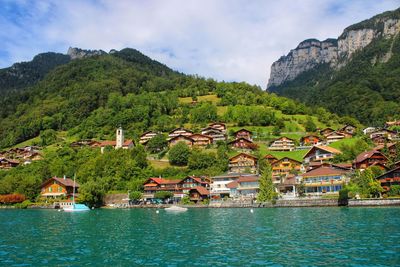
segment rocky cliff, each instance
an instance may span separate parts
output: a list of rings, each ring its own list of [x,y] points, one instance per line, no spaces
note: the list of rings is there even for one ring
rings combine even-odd
[[[355,52],[364,48],[369,45],[372,41],[378,38],[391,38],[399,34],[400,28],[400,9],[383,13],[372,18],[346,28],[342,34],[336,39],[328,39],[324,41],[320,41],[315,39],[309,39],[302,42],[294,49],[289,52],[286,56],[282,56],[280,59],[272,64],[271,69],[270,77],[267,88],[278,86],[287,81],[293,80],[301,73],[311,69],[320,64],[327,63],[333,68],[339,68],[344,66]],[[380,60],[386,61],[391,57],[390,51]]]
[[[69,48],[67,52],[67,55],[69,55],[71,59],[81,59],[87,57],[93,56],[97,56],[107,54],[105,51],[101,50],[86,50],[78,48],[74,48],[70,47]]]

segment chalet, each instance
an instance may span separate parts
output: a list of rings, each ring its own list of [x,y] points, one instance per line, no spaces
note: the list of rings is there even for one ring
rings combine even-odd
[[[193,131],[183,128],[177,128],[169,132],[169,135],[168,133],[169,138],[171,138],[176,137],[180,135],[185,136],[189,136],[193,134]]]
[[[389,140],[393,140],[397,138],[398,136],[397,132],[391,130],[385,129],[381,129],[383,130],[380,130],[373,132],[369,134],[370,138],[370,139],[374,139],[376,137],[385,137]]]
[[[303,146],[309,146],[318,145],[322,143],[322,139],[316,135],[308,135],[301,137],[300,141],[300,145]]]
[[[97,146],[101,143],[99,142],[94,140],[88,139],[83,139],[71,143],[70,146],[70,147],[74,148],[91,147]]]
[[[209,188],[209,183],[210,182],[203,178],[191,176],[188,176],[178,182],[178,187],[181,188],[182,192],[185,193],[189,193],[189,191],[191,188],[198,187]]]
[[[213,142],[213,141],[212,137],[206,135],[198,134],[194,134],[189,136],[193,141],[193,146],[201,147],[205,147],[212,144]]]
[[[259,191],[259,176],[240,176],[237,180],[233,181],[226,185],[226,187],[230,189],[230,197],[248,197],[255,198],[257,194]]]
[[[324,161],[312,161],[314,162],[309,162],[307,166],[306,171],[310,171],[314,169],[316,169],[322,166],[327,167],[332,167],[345,170],[345,171],[349,171],[352,170],[352,164],[350,163],[339,163],[335,164]]]
[[[279,184],[276,184],[277,190],[278,188],[279,193],[285,194],[286,196],[290,196],[295,197],[296,195],[296,186],[300,183],[299,180],[298,176],[297,176],[293,174],[290,174],[282,180]]]
[[[295,149],[295,143],[293,139],[284,136],[272,141],[272,142],[269,147],[269,150],[276,151],[291,151]]]
[[[279,160],[276,161],[271,164],[272,170],[272,175],[274,183],[280,183],[283,178],[287,177],[291,173],[296,173],[300,172],[302,167],[302,163],[299,161],[292,159],[288,157],[284,157]]]
[[[257,169],[257,164],[258,160],[257,157],[245,153],[241,153],[229,159],[229,172],[236,173],[243,173],[247,172],[256,173]]]
[[[13,148],[6,151],[0,152],[0,158],[5,158],[14,161],[19,161],[17,162],[22,163],[26,164],[28,162],[30,162],[43,159],[40,153],[39,152],[39,148],[34,146],[25,146],[27,147],[19,148]]]
[[[326,143],[329,144],[334,142],[339,141],[345,138],[346,138],[346,134],[345,133],[337,132],[339,131],[335,131],[333,132],[332,132],[328,134],[324,135],[326,139]]]
[[[40,195],[43,197],[50,198],[66,198],[72,200],[72,198],[74,191],[74,182],[72,179],[64,177],[64,178],[53,177],[42,183],[41,187],[41,191]],[[75,184],[75,196],[77,196],[79,185],[76,181]]]
[[[378,180],[383,188],[386,192],[390,190],[391,186],[396,185],[400,185],[400,167],[395,168],[375,178],[376,179]]]
[[[378,146],[382,145],[382,146],[387,143],[390,143],[391,142],[391,138],[390,140],[387,136],[381,135],[377,135],[372,138],[371,137],[371,141],[375,144],[374,145]]]
[[[331,159],[335,156],[342,153],[341,151],[331,147],[327,146],[313,146],[303,157],[305,163],[309,163],[315,161],[326,161]]]
[[[242,129],[239,130],[233,133],[235,137],[235,139],[245,138],[246,139],[250,141],[252,141],[252,137],[253,133],[250,131],[242,128]]]
[[[219,130],[209,127],[205,128],[201,131],[202,136],[203,135],[206,135],[211,137],[213,139],[213,143],[215,143],[219,141],[226,141],[226,134]]]
[[[197,186],[195,187],[190,189],[188,193],[189,195],[190,200],[196,203],[200,201],[202,201],[209,198],[210,196],[210,191],[206,188],[201,186]]]
[[[353,168],[355,169],[359,169],[363,170],[371,166],[377,165],[378,167],[383,168],[384,171],[386,167],[382,167],[382,165],[385,166],[388,161],[388,158],[382,153],[378,151],[374,150],[370,150],[370,151],[363,152],[358,155],[353,163]]]
[[[100,147],[101,149],[101,153],[104,153],[104,149],[107,147],[112,147],[115,149],[121,149],[119,148],[125,149],[129,149],[133,147],[134,145],[134,141],[129,139],[125,140],[124,133],[123,129],[121,127],[117,129],[116,134],[116,140],[114,141],[104,141],[97,143],[97,142],[92,145],[92,147]]]
[[[139,143],[144,145],[150,140],[159,134],[160,133],[152,131],[148,131],[144,133],[140,136]]]
[[[170,139],[168,142],[169,147],[171,147],[175,145],[180,142],[184,142],[186,144],[190,147],[192,147],[194,143],[194,140],[188,136],[183,135],[179,135]]]
[[[322,166],[320,167],[305,173],[301,175],[303,182],[305,186],[305,193],[308,194],[335,193],[338,193],[348,181],[349,171],[344,170],[339,168]]]
[[[227,174],[211,177],[210,191],[212,198],[220,198],[229,197],[230,195],[230,189],[227,185],[234,181],[238,180],[240,178],[238,177],[247,176],[253,176],[253,174],[233,173],[229,173]]]
[[[10,169],[18,166],[21,163],[18,161],[4,158],[0,158],[0,169]]]
[[[255,144],[251,141],[245,138],[238,138],[240,139],[236,139],[228,143],[228,147],[229,146],[234,149],[249,150],[253,150],[257,148],[257,145]]]
[[[339,128],[339,132],[347,133],[353,136],[356,132],[357,128],[354,125],[348,124],[346,125],[340,129]]]
[[[225,134],[227,129],[226,125],[227,124],[221,123],[215,122],[217,123],[213,123],[209,124],[209,127],[213,129],[219,130],[221,132]]]
[[[320,133],[322,136],[326,136],[331,133],[334,132],[335,132],[335,130],[331,128],[327,127],[329,128],[322,129],[320,132]]]
[[[154,195],[156,192],[163,191],[168,191],[173,193],[174,194],[174,198],[181,198],[186,195],[182,193],[182,188],[178,184],[182,181],[180,180],[172,180],[161,178],[148,178],[144,183],[144,191],[143,198],[146,200],[150,200],[154,199]]]
[[[277,158],[271,154],[266,154],[268,155],[264,156],[264,160],[265,159],[267,160],[269,164],[272,164],[273,162],[278,160],[278,158]]]

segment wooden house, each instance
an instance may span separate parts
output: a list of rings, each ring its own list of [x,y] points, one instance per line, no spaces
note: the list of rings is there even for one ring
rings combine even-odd
[[[197,187],[201,187],[208,188],[209,186],[209,181],[208,181],[205,179],[199,177],[191,176],[187,176],[178,182],[178,187],[182,189],[183,193],[188,193],[191,188]]]
[[[365,135],[369,134],[378,130],[376,127],[369,127],[365,128],[362,130],[364,134]]]
[[[149,200],[154,199],[154,194],[157,192],[162,191],[166,191],[174,193],[174,197],[183,197],[184,195],[181,186],[178,184],[182,181],[180,180],[176,180],[160,178],[148,178],[144,183],[144,192],[143,196],[145,200]]]
[[[72,198],[74,191],[74,182],[72,179],[64,177],[65,178],[53,177],[42,183],[41,187],[41,191],[40,195],[43,197],[50,198],[63,198],[72,199]],[[79,187],[79,183],[75,182],[75,196],[77,196]]]
[[[372,138],[371,137],[371,141],[375,144],[374,145],[378,146],[382,145],[383,147],[386,143],[390,143],[391,142],[391,138],[390,140],[387,136],[381,135],[377,135]]]
[[[276,151],[291,151],[295,149],[295,143],[293,139],[283,136],[271,142],[270,147],[269,145],[269,150]]]
[[[265,158],[269,163],[270,164],[274,163],[273,162],[278,160],[278,158],[277,158],[271,154],[266,154],[268,155],[264,156],[264,160]]]
[[[387,157],[382,153],[376,150],[372,150],[364,152],[363,152],[358,155],[353,163],[353,168],[355,169],[359,169],[363,170],[368,168],[368,167],[376,165],[385,170],[385,169],[386,168],[381,166],[385,166],[388,161]]]
[[[18,161],[4,158],[0,158],[0,169],[6,170],[4,169],[10,169],[18,166],[21,163]]]
[[[172,138],[180,135],[185,136],[189,136],[193,134],[193,131],[180,127],[181,128],[177,128],[169,132],[168,136],[170,137],[168,138]]]
[[[194,134],[189,136],[193,141],[193,146],[201,147],[205,147],[212,144],[213,142],[213,141],[212,137],[206,135],[200,134]]]
[[[248,172],[252,173],[256,173],[257,169],[257,164],[258,160],[257,157],[245,153],[241,153],[229,159],[229,172],[236,173],[244,173]]]
[[[206,188],[202,186],[195,186],[197,187],[190,188],[188,193],[190,200],[196,203],[204,200],[209,198],[210,196],[210,191]]]
[[[335,156],[342,153],[341,151],[331,147],[327,146],[313,146],[304,156],[303,158],[305,163],[308,163],[316,161],[327,161],[331,159]]]
[[[391,143],[386,143],[378,145],[373,149],[381,152],[384,153],[385,153],[391,157],[394,158],[398,157],[397,156],[397,154],[400,150],[400,142],[394,143],[395,142]]]
[[[281,180],[281,178],[287,177],[289,174],[294,172],[298,173],[300,172],[302,167],[302,163],[299,161],[292,159],[288,157],[284,157],[279,160],[275,161],[271,164],[272,169],[272,173],[273,181],[278,184]]]
[[[332,132],[328,134],[324,135],[326,139],[326,143],[329,144],[334,142],[339,141],[345,138],[346,138],[346,134],[345,133],[337,132],[339,131],[335,131],[333,132]]]
[[[320,133],[322,136],[326,136],[331,133],[334,132],[335,132],[335,130],[331,128],[328,127],[323,129],[320,131]]]
[[[219,130],[209,127],[202,129],[201,134],[204,135],[210,136],[213,139],[213,143],[215,143],[219,141],[221,141],[225,142],[226,140],[226,134]]]
[[[229,146],[234,149],[249,150],[253,150],[257,148],[257,145],[255,144],[251,141],[245,138],[238,138],[240,139],[236,139],[228,143],[228,147]]]
[[[250,131],[243,128],[233,133],[235,137],[235,139],[239,139],[242,138],[246,139],[250,141],[252,141],[252,137],[253,133]]]
[[[380,183],[382,187],[386,192],[390,190],[391,186],[396,185],[400,185],[400,167],[395,168],[375,178],[380,182]]]
[[[400,121],[396,120],[392,121],[387,121],[385,124],[385,128],[388,128],[394,126],[400,126]]]
[[[300,141],[300,145],[303,146],[309,146],[318,145],[322,143],[322,139],[316,135],[308,135],[301,137]]]
[[[171,147],[175,145],[180,142],[184,142],[186,144],[190,147],[192,147],[194,143],[194,140],[188,136],[183,135],[179,135],[174,137],[169,140],[168,139],[168,143],[169,147]]]
[[[229,197],[231,193],[231,189],[228,186],[231,182],[236,181],[242,176],[253,176],[253,174],[235,173],[229,173],[225,174],[212,177],[211,178],[210,191],[212,198],[218,199],[219,198]]]
[[[216,123],[213,123],[209,124],[209,127],[213,129],[219,130],[221,132],[225,134],[227,130],[226,124],[224,123],[214,122]]]
[[[150,140],[159,134],[160,133],[152,131],[148,131],[144,133],[140,136],[139,143],[143,145],[144,145]]]
[[[389,140],[394,140],[398,138],[398,133],[394,131],[386,129],[383,129],[376,131],[369,134],[371,140],[377,137],[385,137]]]
[[[344,126],[340,129],[339,128],[339,132],[347,133],[351,135],[352,137],[355,133],[356,134],[357,129],[354,125],[348,124],[347,124]]]
[[[70,147],[74,148],[91,147],[99,146],[100,142],[95,140],[87,139],[83,139],[71,143],[70,146]]]

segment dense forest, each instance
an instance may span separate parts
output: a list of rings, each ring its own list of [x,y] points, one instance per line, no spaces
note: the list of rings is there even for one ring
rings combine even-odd
[[[376,37],[369,45],[353,54],[345,66],[338,69],[329,67],[328,64],[323,64],[301,74],[293,80],[269,90],[313,106],[321,106],[342,116],[353,116],[365,124],[373,126],[382,126],[386,120],[400,119],[400,37],[398,33],[390,38]],[[383,17],[400,18],[400,9],[395,11],[383,13],[373,18],[351,26],[345,30],[344,34],[351,30],[368,28],[375,29],[379,32],[383,29],[383,23],[374,20]]]

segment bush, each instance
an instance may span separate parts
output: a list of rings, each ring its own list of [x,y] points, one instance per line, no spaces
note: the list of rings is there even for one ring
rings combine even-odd
[[[158,199],[162,199],[164,200],[168,198],[171,198],[175,195],[171,192],[167,191],[158,191],[160,192],[156,192],[154,195],[154,198]]]
[[[15,204],[15,207],[21,209],[25,209],[32,204],[30,200],[26,200],[21,203],[19,203]]]
[[[349,199],[349,195],[350,191],[348,188],[344,188],[340,190],[339,193],[339,199],[340,201],[344,200],[348,200]]]
[[[388,193],[389,196],[396,196],[400,195],[400,185],[392,185],[390,188],[389,192]]]
[[[169,160],[172,165],[183,166],[187,165],[189,156],[190,156],[190,149],[187,144],[186,144],[183,142],[179,142],[171,148],[169,152]]]
[[[26,200],[26,197],[24,195],[20,194],[9,194],[5,195],[0,195],[0,203],[5,204],[13,204],[20,203]]]
[[[188,205],[193,203],[191,202],[189,196],[186,196],[181,199],[181,203],[184,205]]]

